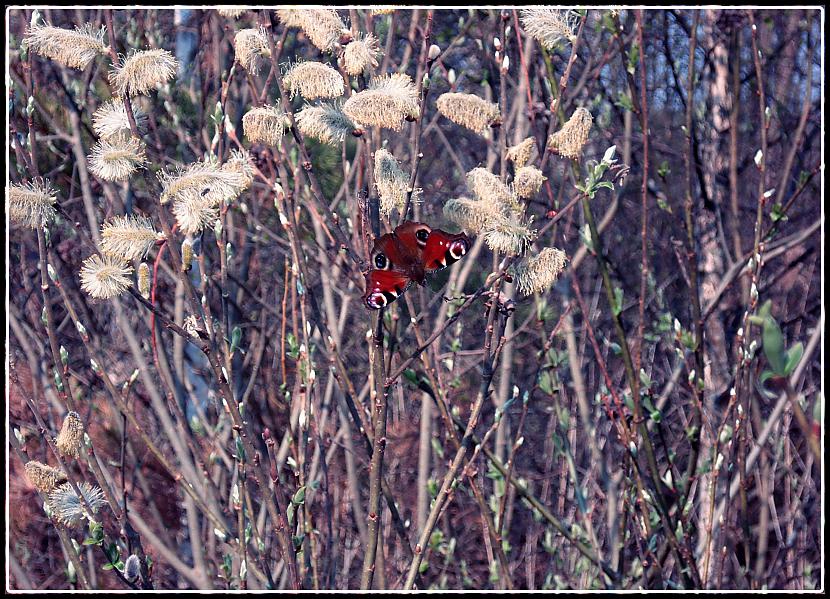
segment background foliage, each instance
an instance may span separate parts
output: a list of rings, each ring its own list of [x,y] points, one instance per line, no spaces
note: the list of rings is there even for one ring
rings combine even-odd
[[[821,458],[817,451],[823,406],[818,345],[824,325],[821,298],[821,26],[819,10],[593,10],[570,13],[573,37],[545,48],[527,33],[520,10],[338,10],[351,35],[373,32],[384,54],[358,78],[344,75],[349,95],[366,87],[370,74],[408,73],[425,99],[421,116],[398,131],[373,127],[334,146],[287,132],[278,147],[249,142],[243,135],[242,115],[262,102],[298,112],[305,100],[279,95],[286,63],[317,59],[342,70],[338,49],[323,53],[271,11],[251,10],[233,18],[212,10],[44,10],[41,19],[60,28],[107,25],[108,52],[81,71],[37,55],[22,44],[33,11],[13,8],[8,15],[10,184],[46,176],[58,192],[58,215],[45,234],[13,223],[8,230],[10,588],[401,588],[413,578],[417,588],[479,589],[620,588],[814,589],[821,586]],[[389,232],[399,219],[376,221],[372,153],[384,145],[423,191],[409,216],[443,230],[459,230],[441,211],[447,200],[469,195],[464,174],[481,165],[509,184],[516,173],[504,150],[531,136],[539,150],[532,160],[548,179],[524,207],[539,232],[528,254],[556,246],[570,259],[554,287],[528,297],[517,295],[506,271],[516,256],[493,253],[480,237],[465,260],[409,291],[378,318],[361,304],[364,265],[374,226]],[[145,170],[121,184],[92,175],[86,159],[96,141],[91,115],[114,95],[107,76],[115,53],[148,48],[168,48],[180,62],[174,79],[132,102],[147,114]],[[255,180],[195,240],[196,259],[187,275],[179,269],[182,236],[159,196],[155,173],[245,148],[254,156]],[[150,302],[131,289],[114,300],[93,300],[81,290],[78,274],[106,219],[123,214],[146,214],[169,239],[152,246],[146,258],[154,277]],[[105,486],[110,504],[81,526],[65,528],[48,516],[22,465],[31,459],[58,466],[51,442],[70,408],[78,412],[88,434],[79,459],[63,459],[71,480]],[[435,109],[435,98],[448,91],[471,93],[499,105],[502,123],[481,135],[449,121]],[[588,141],[575,161],[549,151],[548,135],[560,129],[578,106],[594,116]],[[234,61],[234,34],[263,25],[277,52],[254,75]],[[180,329],[189,315],[206,313],[215,323],[197,339]],[[617,162],[598,187],[585,184],[611,145]],[[141,557],[140,575],[126,570],[131,553]]]

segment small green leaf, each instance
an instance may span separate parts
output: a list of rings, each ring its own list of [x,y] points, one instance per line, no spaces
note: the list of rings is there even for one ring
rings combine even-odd
[[[304,503],[306,488],[305,486],[301,486],[296,492],[291,500],[293,504],[298,505],[298,506]]]
[[[803,344],[799,341],[786,352],[786,363],[784,369],[784,376],[790,376],[800,361],[803,354]]]
[[[93,519],[89,524],[89,536],[83,540],[83,545],[98,545],[102,543],[104,539],[103,525]]]
[[[232,332],[231,339],[230,350],[230,354],[233,354],[239,346],[240,341],[242,336],[242,331],[239,326],[235,326]]]
[[[785,221],[789,219],[784,211],[781,203],[777,203],[773,205],[770,213],[770,217],[773,222]]]
[[[241,437],[237,435],[235,440],[237,460],[241,463],[245,463],[246,459],[246,455],[244,445]]]
[[[621,92],[616,100],[615,104],[622,109],[628,111],[633,111],[633,103],[629,95]]]
[[[418,387],[418,377],[414,369],[407,369],[402,373],[407,382],[414,387]]]
[[[648,374],[642,369],[640,369],[640,380],[642,384],[645,389],[649,389],[652,385],[652,381]]]
[[[763,351],[773,371],[780,376],[785,376],[785,370],[786,360],[785,356],[783,335],[778,324],[772,316],[768,316],[764,321],[762,328]]]
[[[437,437],[431,437],[430,442],[431,440],[431,446],[433,451],[438,458],[442,460],[444,457],[444,451],[440,441]]]
[[[624,292],[621,288],[614,288],[614,301],[612,306],[612,310],[615,316],[619,316],[622,311]]]
[[[634,43],[627,54],[627,64],[626,68],[627,72],[633,75],[635,72],[637,63],[639,59],[639,48],[638,44]]]

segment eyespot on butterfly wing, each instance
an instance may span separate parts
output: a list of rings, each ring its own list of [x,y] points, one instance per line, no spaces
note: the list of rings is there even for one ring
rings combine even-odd
[[[427,272],[436,271],[451,265],[464,257],[473,243],[465,233],[450,234],[436,228],[430,235],[424,248],[422,261]]]
[[[404,293],[411,283],[411,279],[403,273],[392,270],[371,269],[365,276],[366,284],[366,290],[362,298],[364,305],[370,309],[379,309],[385,307]]]

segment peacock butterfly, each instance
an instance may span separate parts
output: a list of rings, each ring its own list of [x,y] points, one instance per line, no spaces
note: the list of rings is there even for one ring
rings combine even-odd
[[[423,286],[426,274],[439,270],[454,263],[463,257],[471,247],[471,241],[465,233],[451,234],[439,229],[433,229],[424,223],[405,221],[390,233],[385,234],[375,240],[371,253],[371,263],[373,268],[365,275],[366,283],[366,290],[362,298],[365,305],[370,309],[379,309],[388,305],[402,294],[413,281]]]

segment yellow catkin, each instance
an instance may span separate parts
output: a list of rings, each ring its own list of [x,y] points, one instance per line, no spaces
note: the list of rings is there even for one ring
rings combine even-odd
[[[139,266],[137,275],[138,283],[138,289],[144,299],[149,299],[151,287],[151,274],[149,266],[146,262],[142,262]]]
[[[106,30],[103,26],[98,28],[89,23],[71,30],[50,26],[37,26],[28,30],[24,39],[32,51],[66,66],[81,70],[85,69],[98,55],[107,52],[103,41]]]
[[[339,72],[328,64],[314,61],[305,61],[296,64],[287,71],[283,78],[284,83],[292,98],[298,93],[308,100],[323,98],[335,98],[343,95],[345,91],[344,79]]]
[[[370,66],[375,67],[379,64],[377,60],[380,53],[378,45],[378,40],[373,34],[367,34],[351,41],[345,46],[343,58],[345,71],[350,75],[355,76],[362,74],[366,68]]]
[[[548,140],[548,145],[551,150],[567,158],[576,159],[580,157],[583,148],[587,141],[592,124],[593,118],[589,111],[580,107],[575,110],[571,117],[560,130],[552,134]]]
[[[526,165],[529,161],[535,149],[535,140],[531,137],[529,137],[518,144],[509,148],[507,152],[507,159],[513,162],[516,169],[518,169]]]
[[[517,170],[513,184],[516,193],[520,198],[527,199],[534,197],[539,191],[545,179],[541,170],[533,166],[525,166]]]
[[[152,49],[141,51],[134,50],[126,57],[122,58],[110,73],[110,81],[120,96],[129,95],[143,95],[164,84],[175,76],[178,64],[175,58],[169,51],[162,49]]]
[[[57,193],[48,179],[37,178],[31,181],[6,187],[6,208],[11,222],[19,223],[34,229],[48,224],[58,215],[55,207],[57,200]]]
[[[563,271],[567,260],[567,256],[564,251],[556,248],[544,248],[538,255],[525,258],[516,269],[517,289],[524,295],[529,295],[535,292],[541,292],[551,287]]]
[[[188,238],[183,241],[181,246],[182,256],[182,270],[186,272],[190,270],[192,263],[194,255],[193,244],[192,240]]]
[[[84,425],[78,413],[71,410],[65,417],[62,428],[55,441],[56,446],[60,454],[66,457],[79,458],[84,436]]]
[[[32,460],[26,463],[25,468],[27,477],[35,488],[44,493],[48,493],[67,479],[65,473],[57,469],[37,461]]]
[[[81,286],[82,290],[95,299],[110,299],[119,295],[132,285],[131,275],[133,270],[128,264],[124,263],[123,259],[117,256],[94,254],[84,261],[80,274]]]
[[[487,101],[473,94],[449,92],[441,95],[436,102],[436,107],[441,114],[453,122],[482,135],[490,127],[500,122],[500,113],[498,105]]]

